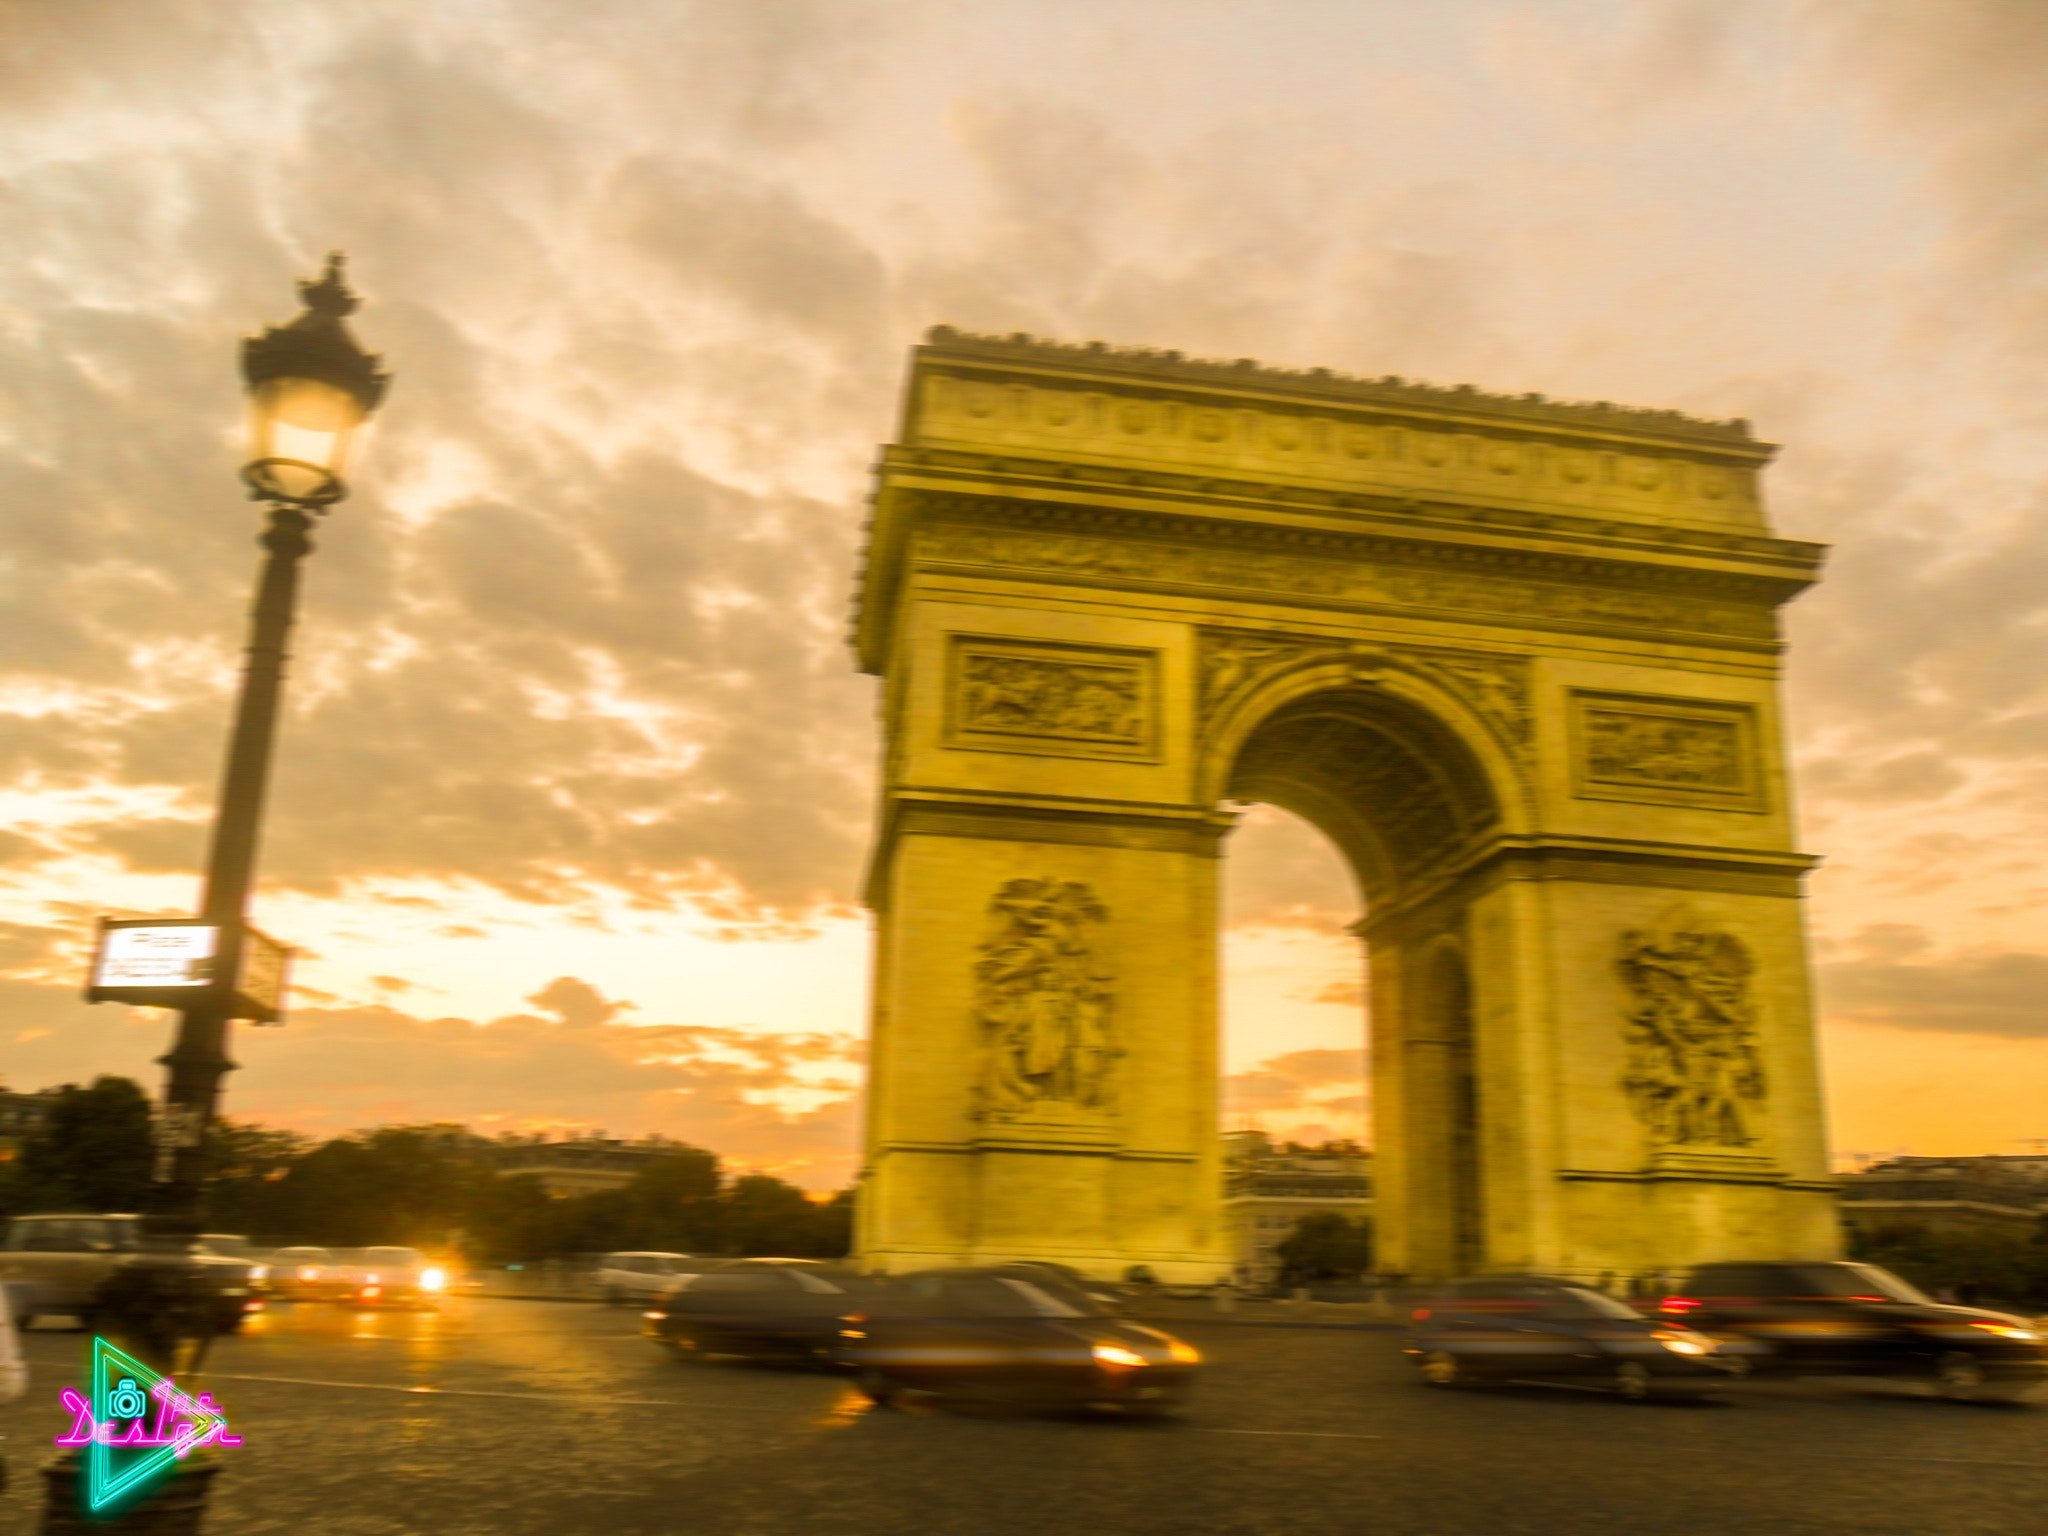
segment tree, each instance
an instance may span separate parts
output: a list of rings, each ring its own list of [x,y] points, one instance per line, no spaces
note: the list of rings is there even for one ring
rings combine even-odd
[[[1946,1292],[1966,1301],[2019,1303],[2048,1300],[2048,1236],[2041,1225],[2031,1231],[1959,1231],[1918,1223],[1898,1223],[1850,1232],[1850,1256],[1888,1268],[1931,1294]]]
[[[244,1122],[221,1119],[209,1126],[206,1147],[209,1180],[205,1193],[205,1224],[211,1232],[272,1234],[280,1230],[281,1182],[312,1147],[311,1139],[297,1133]]]
[[[1371,1225],[1363,1220],[1354,1223],[1339,1211],[1321,1211],[1304,1214],[1273,1250],[1282,1265],[1283,1278],[1298,1282],[1355,1278],[1371,1268],[1373,1260]]]
[[[137,1211],[149,1187],[153,1162],[150,1100],[138,1084],[124,1077],[100,1076],[87,1087],[67,1085],[60,1089],[42,1125],[25,1139],[18,1158],[8,1166],[0,1198],[9,1213],[60,1210],[103,1213]]]
[[[328,1141],[295,1161],[279,1181],[267,1211],[276,1229],[263,1235],[340,1246],[387,1244],[439,1247],[458,1241],[496,1175],[490,1160],[492,1143],[456,1124],[385,1126]]]

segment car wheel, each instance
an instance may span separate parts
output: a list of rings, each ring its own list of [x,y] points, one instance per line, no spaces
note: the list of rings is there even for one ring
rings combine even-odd
[[[1652,1382],[1650,1373],[1643,1364],[1633,1361],[1624,1361],[1616,1367],[1613,1377],[1613,1383],[1616,1393],[1625,1400],[1631,1402],[1643,1402],[1652,1395]]]
[[[902,1394],[903,1388],[894,1379],[877,1369],[870,1367],[857,1372],[854,1383],[857,1389],[872,1402],[881,1408],[895,1407]]]
[[[1432,1351],[1424,1355],[1419,1366],[1422,1380],[1429,1385],[1441,1388],[1451,1388],[1469,1384],[1470,1376],[1455,1355],[1445,1351]]]
[[[1954,1401],[1980,1401],[1986,1396],[1987,1375],[1980,1360],[1967,1351],[1952,1351],[1942,1356],[1936,1365],[1936,1376],[1942,1395]]]

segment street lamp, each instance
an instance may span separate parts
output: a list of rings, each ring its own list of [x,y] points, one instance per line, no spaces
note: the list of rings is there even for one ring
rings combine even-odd
[[[212,836],[200,917],[164,923],[151,960],[146,936],[126,924],[105,925],[88,998],[175,1006],[181,1011],[156,1126],[158,1156],[144,1222],[144,1253],[120,1270],[99,1299],[101,1323],[147,1365],[169,1377],[196,1372],[210,1339],[235,1321],[242,1300],[199,1251],[206,1163],[204,1143],[227,1071],[228,1026],[233,1019],[273,1017],[282,1000],[277,948],[248,926],[247,913],[301,562],[312,551],[312,520],[348,494],[342,474],[353,438],[381,400],[390,378],[343,324],[359,303],[343,281],[341,254],[334,253],[319,279],[299,282],[304,313],[243,342],[242,361],[251,410],[251,455],[241,474],[253,499],[268,504],[268,519],[247,652]],[[212,1469],[188,1464],[184,1474],[134,1515],[140,1525],[195,1519]],[[51,1464],[44,1531],[67,1530],[76,1510],[77,1458]],[[129,941],[118,964],[109,932]]]
[[[343,324],[360,304],[342,279],[342,255],[333,253],[321,278],[298,285],[306,310],[291,322],[244,341],[243,366],[251,404],[251,455],[243,473],[255,499],[301,507],[325,508],[347,495],[342,473],[355,432],[379,404],[390,381],[377,357],[362,350]]]

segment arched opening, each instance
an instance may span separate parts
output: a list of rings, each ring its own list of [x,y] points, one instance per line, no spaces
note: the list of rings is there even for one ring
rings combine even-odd
[[[1350,1021],[1352,1049],[1372,1040],[1359,1129],[1375,1156],[1374,1218],[1381,1268],[1423,1276],[1480,1269],[1487,1262],[1482,1051],[1462,906],[1452,876],[1498,826],[1501,814],[1484,768],[1456,733],[1420,705],[1382,689],[1351,685],[1320,691],[1275,707],[1243,737],[1227,779],[1228,798],[1289,813],[1285,822],[1268,810],[1248,814],[1246,849],[1259,890],[1246,902],[1236,872],[1226,868],[1227,924],[1242,923],[1247,907],[1286,908],[1273,886],[1277,863],[1304,880],[1296,948],[1308,970],[1298,990],[1321,992],[1334,965],[1332,922],[1315,911],[1332,898],[1328,868],[1304,854],[1304,841],[1319,832],[1349,871],[1359,912],[1345,924],[1361,979]],[[1242,1063],[1259,1025],[1230,1010],[1225,1021],[1232,1058]],[[1269,1066],[1260,1087],[1277,1096],[1286,1074]],[[1225,983],[1233,1002],[1248,991],[1234,974]],[[1226,1096],[1226,1125],[1246,1095]],[[1289,857],[1274,858],[1283,833]]]

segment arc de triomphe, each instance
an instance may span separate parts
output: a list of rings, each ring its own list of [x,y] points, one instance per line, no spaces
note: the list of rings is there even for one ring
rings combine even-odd
[[[1348,858],[1365,893],[1381,1267],[1422,1277],[1478,1267],[1619,1275],[1732,1256],[1832,1256],[1835,1246],[1800,899],[1777,697],[1780,606],[1814,580],[1822,550],[1771,535],[1757,481],[1772,451],[1741,422],[1238,365],[937,329],[913,357],[900,440],[883,451],[855,637],[862,667],[884,678],[885,790],[867,894],[879,927],[860,1253],[875,1268],[1042,1257],[1108,1276],[1140,1262],[1170,1282],[1225,1276],[1218,1140],[1218,873],[1236,802],[1268,801],[1316,824]]]

